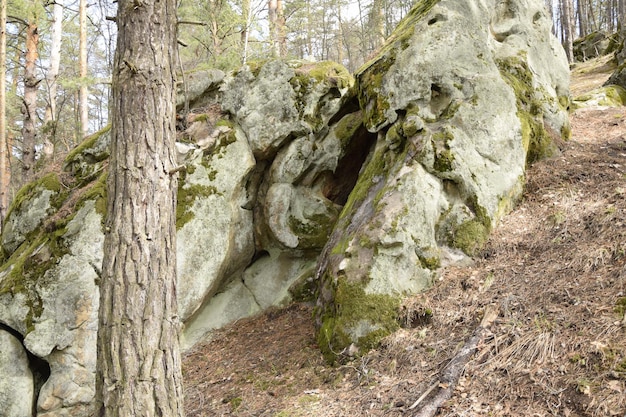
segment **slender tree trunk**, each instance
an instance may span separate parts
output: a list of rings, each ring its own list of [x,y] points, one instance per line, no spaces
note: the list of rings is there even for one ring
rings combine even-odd
[[[89,119],[88,90],[87,81],[87,20],[86,18],[87,4],[86,0],[80,0],[79,5],[79,26],[80,30],[79,53],[79,72],[80,80],[79,98],[80,128],[81,136],[84,137],[88,135]]]
[[[246,64],[247,60],[249,35],[249,30],[251,22],[251,9],[250,0],[242,0],[242,21],[245,22],[241,32],[242,54],[242,64]]]
[[[7,128],[6,125],[6,20],[7,16],[6,1],[2,0],[0,3],[0,233],[2,230],[2,224],[7,212],[10,179],[6,176],[8,165]]]
[[[277,0],[277,10],[276,8],[277,16],[276,22],[277,26],[277,36],[279,55],[281,58],[285,58],[287,56],[286,27],[286,22],[284,13],[283,0]]]
[[[22,180],[21,184],[26,183],[32,177],[35,166],[35,150],[37,135],[36,128],[37,90],[39,82],[36,75],[36,62],[38,58],[38,45],[39,41],[38,26],[36,21],[33,20],[28,23],[26,30],[26,48],[24,72],[24,94],[22,106],[23,121],[22,132]]]
[[[374,0],[371,11],[372,29],[374,36],[374,43],[373,48],[376,49],[383,45],[385,39],[384,14],[383,16],[384,8],[383,0]]]
[[[272,55],[279,58],[280,54],[279,31],[278,30],[279,27],[278,22],[278,0],[268,0],[268,16],[269,24],[270,44]]]
[[[337,20],[338,18],[337,27],[337,36],[336,34],[337,42],[337,49],[338,51],[337,60],[340,64],[344,65],[344,48],[344,43],[343,24],[341,12],[341,6],[339,3],[337,6]]]
[[[573,62],[573,44],[572,5],[571,0],[561,0],[561,16],[563,31],[563,44],[569,63]]]
[[[584,9],[584,4],[583,0],[578,0],[577,3],[577,13],[576,11],[578,22],[578,35],[579,37],[583,37],[587,35],[588,33]]]
[[[599,30],[598,23],[594,9],[593,2],[587,0],[586,4],[587,20],[589,24],[590,29],[590,33],[591,32]]]
[[[57,116],[56,111],[57,80],[59,71],[62,34],[63,4],[63,0],[56,0],[53,6],[53,17],[50,50],[50,59],[49,66],[46,77],[48,92],[48,105],[47,103],[44,119],[44,125],[46,128],[43,147],[43,154],[45,158],[52,158],[54,154],[54,139],[56,128],[56,120]]]
[[[183,415],[183,396],[176,293],[176,271],[175,216],[177,181],[173,171],[176,166],[175,145],[175,96],[177,53],[176,28],[176,0],[120,0],[118,6],[118,35],[112,86],[112,134],[110,168],[108,182],[107,234],[105,238],[100,297],[96,391],[99,415],[106,417],[178,417]]]

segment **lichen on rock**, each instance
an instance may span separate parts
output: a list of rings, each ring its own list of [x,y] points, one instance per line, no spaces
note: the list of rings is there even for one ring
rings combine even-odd
[[[372,346],[370,342],[388,333],[389,326],[362,325],[346,315],[353,304],[366,301],[338,299],[338,289],[360,284],[364,293],[397,297],[423,290],[431,284],[437,268],[444,263],[443,253],[466,253],[463,259],[478,253],[492,229],[521,196],[526,164],[552,155],[558,151],[553,139],[568,136],[569,75],[564,53],[550,33],[550,21],[540,1],[511,2],[442,0],[418,2],[374,58],[356,74],[356,90],[367,130],[378,135],[375,151],[371,153],[322,253],[317,274],[320,284],[317,313],[318,339],[327,353],[357,353]],[[389,308],[378,319],[380,323],[389,323],[398,313]]]

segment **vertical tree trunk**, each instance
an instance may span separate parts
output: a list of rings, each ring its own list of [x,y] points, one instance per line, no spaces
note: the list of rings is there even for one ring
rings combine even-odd
[[[23,123],[22,130],[22,180],[21,184],[26,183],[32,177],[35,165],[35,150],[37,133],[35,127],[37,103],[37,90],[39,82],[36,75],[36,62],[38,58],[38,46],[39,38],[37,21],[31,19],[26,29],[26,47],[24,73],[23,81],[24,85],[24,94],[22,106]]]
[[[175,93],[177,53],[176,30],[176,0],[120,0],[118,6],[118,35],[112,87],[112,134],[110,168],[108,183],[107,233],[105,238],[99,313],[97,377],[96,387],[99,415],[106,417],[133,417],[137,416],[176,417],[183,415],[182,377],[178,335],[180,325],[177,317],[175,219],[177,180],[171,173],[175,167]]]
[[[587,35],[588,34],[586,18],[584,4],[583,0],[578,0],[577,3],[577,8],[578,28],[579,32],[578,33],[579,37],[583,37]]]
[[[338,52],[337,57],[337,62],[345,66],[344,59],[344,48],[344,43],[343,24],[341,12],[341,4],[337,4],[337,33],[336,37],[337,39],[337,48]]]
[[[373,48],[376,49],[383,45],[385,38],[385,24],[384,26],[385,18],[383,13],[384,11],[384,7],[383,0],[374,0],[372,4],[371,17],[372,25],[372,29],[374,36],[373,42],[374,40]]]
[[[278,38],[278,27],[278,0],[268,0],[268,13],[270,45],[272,55],[275,57],[280,57],[280,46]]]
[[[1,1],[0,4],[0,233],[2,230],[2,226],[8,207],[9,180],[6,176],[8,165],[8,150],[7,145],[6,106],[6,18],[7,12],[6,5],[6,1]]]
[[[572,5],[571,0],[561,0],[561,17],[563,29],[563,44],[569,63],[573,62],[573,44]]]
[[[89,113],[88,100],[87,73],[87,22],[86,15],[87,5],[86,0],[80,0],[79,5],[79,26],[80,30],[79,53],[80,57],[79,58],[80,86],[79,95],[80,117],[80,122],[81,136],[84,137],[88,134]]]
[[[287,55],[286,28],[286,22],[284,14],[283,0],[277,0],[277,9],[276,7],[277,17],[276,21],[277,27],[277,36],[279,56],[284,59]]]
[[[242,64],[246,65],[247,59],[248,48],[249,34],[249,30],[251,22],[251,7],[250,0],[242,0],[242,20],[244,23],[241,33],[242,55]]]
[[[57,80],[60,64],[60,57],[62,36],[63,0],[56,0],[53,6],[53,17],[50,50],[50,57],[49,66],[46,77],[48,92],[48,104],[47,104],[44,118],[45,134],[43,148],[43,155],[47,158],[52,158],[54,153],[54,139],[56,128],[56,108]]]

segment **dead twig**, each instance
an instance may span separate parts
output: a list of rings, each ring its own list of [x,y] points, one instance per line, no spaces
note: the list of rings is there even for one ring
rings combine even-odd
[[[435,415],[442,404],[450,398],[459,379],[466,365],[477,350],[478,345],[484,338],[487,330],[498,316],[498,312],[497,308],[489,306],[485,309],[484,316],[480,324],[474,331],[472,335],[461,349],[442,370],[439,379],[408,409],[412,409],[422,402],[435,388],[439,388],[435,396],[423,405],[419,411],[414,417],[431,417]]]

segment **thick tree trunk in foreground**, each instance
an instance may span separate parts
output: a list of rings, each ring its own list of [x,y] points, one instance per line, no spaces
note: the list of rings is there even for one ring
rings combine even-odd
[[[8,205],[8,199],[9,183],[5,177],[7,170],[8,153],[6,129],[6,92],[5,88],[6,80],[6,1],[0,2],[0,232],[3,230],[1,226],[7,211]]]
[[[99,415],[108,417],[159,416],[183,416],[182,378],[178,336],[180,328],[176,302],[175,213],[177,183],[175,176],[169,174],[175,166],[174,140],[175,132],[176,0],[120,0],[117,21],[119,30],[113,78],[112,131],[110,170],[108,184],[108,213],[100,298],[96,394]]]

